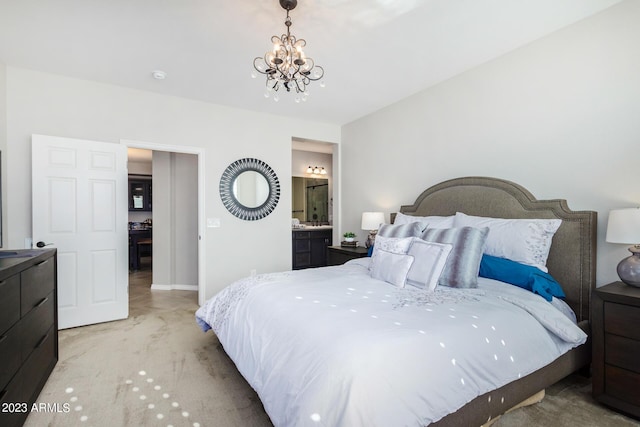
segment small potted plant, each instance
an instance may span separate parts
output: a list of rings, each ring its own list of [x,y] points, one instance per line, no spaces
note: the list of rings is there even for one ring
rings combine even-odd
[[[352,232],[345,232],[343,236],[344,236],[346,242],[352,242],[355,240],[356,234]]]

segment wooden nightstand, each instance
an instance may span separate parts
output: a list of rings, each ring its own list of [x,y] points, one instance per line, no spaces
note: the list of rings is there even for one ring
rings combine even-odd
[[[615,282],[594,290],[592,301],[592,349],[593,395],[598,401],[635,417],[640,417],[640,288],[629,286],[621,282]]]
[[[368,249],[364,247],[351,247],[333,246],[329,246],[328,249],[328,265],[330,266],[343,264],[348,261],[354,259],[359,258],[366,257],[368,253]]]

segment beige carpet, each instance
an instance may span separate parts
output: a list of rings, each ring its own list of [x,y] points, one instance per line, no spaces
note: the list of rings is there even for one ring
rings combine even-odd
[[[57,404],[61,412],[31,413],[25,425],[29,427],[54,426],[66,427],[73,426],[208,426],[219,427],[272,426],[255,393],[240,375],[212,333],[203,334],[194,322],[194,313],[197,308],[196,294],[188,291],[149,291],[150,270],[135,273],[131,279],[130,317],[126,320],[60,331],[60,360],[38,399],[40,403]],[[493,427],[535,426],[592,426],[596,427],[640,426],[640,422],[625,417],[596,404],[590,397],[590,381],[576,375],[547,390],[547,395],[541,403],[514,411],[500,418]]]

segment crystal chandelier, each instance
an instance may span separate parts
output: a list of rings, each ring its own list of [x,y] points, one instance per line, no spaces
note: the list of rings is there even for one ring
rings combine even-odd
[[[306,44],[305,39],[298,39],[290,33],[291,19],[288,12],[297,6],[297,0],[279,0],[280,6],[287,11],[285,23],[288,32],[279,37],[274,35],[271,39],[274,49],[265,53],[264,57],[256,57],[253,64],[256,71],[267,76],[265,97],[270,97],[274,93],[273,99],[277,102],[279,98],[277,91],[283,86],[289,93],[293,88],[297,94],[295,102],[305,101],[309,95],[307,88],[311,81],[317,81],[325,75],[322,67],[315,65],[313,59],[306,56],[302,49]],[[256,79],[257,75],[254,71],[251,76]],[[320,82],[320,86],[324,88],[324,82]]]

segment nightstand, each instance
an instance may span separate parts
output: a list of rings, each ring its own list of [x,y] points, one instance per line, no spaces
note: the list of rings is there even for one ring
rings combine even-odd
[[[329,246],[328,249],[328,266],[340,265],[350,260],[358,258],[366,257],[368,253],[368,249],[364,247],[351,247],[333,246]]]
[[[592,331],[592,371],[593,397],[600,402],[635,417],[640,417],[640,289],[619,282],[615,282],[593,290],[591,323]]]

